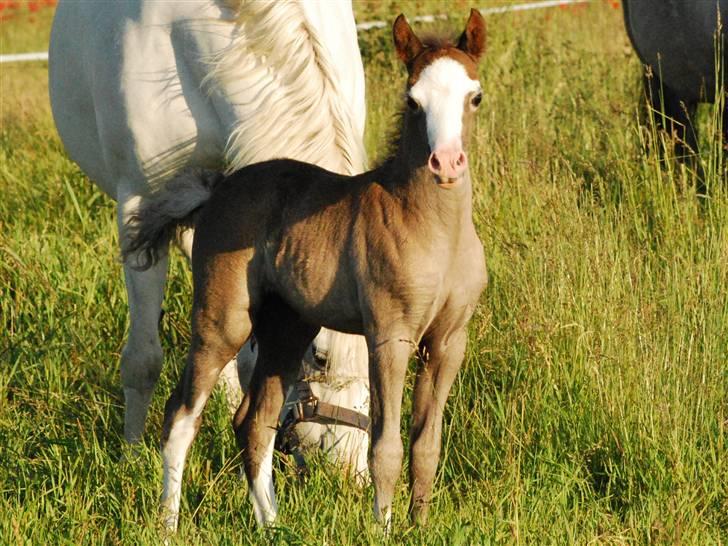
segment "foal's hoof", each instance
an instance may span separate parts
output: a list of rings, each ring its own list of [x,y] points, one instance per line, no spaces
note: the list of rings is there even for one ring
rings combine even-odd
[[[159,520],[160,533],[163,539],[165,544],[169,544],[169,539],[176,534],[178,526],[179,514],[174,513],[164,506],[160,507]]]
[[[417,525],[419,526],[426,525],[427,523],[429,512],[429,503],[421,501],[416,501],[411,504],[410,510],[410,520],[413,525]]]
[[[391,506],[380,509],[375,499],[374,514],[375,518],[381,526],[382,531],[385,538],[390,536],[392,527],[392,521]]]

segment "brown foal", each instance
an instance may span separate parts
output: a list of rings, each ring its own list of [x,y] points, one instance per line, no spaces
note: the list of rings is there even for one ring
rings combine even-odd
[[[401,14],[393,25],[396,52],[408,69],[406,105],[394,154],[378,168],[358,176],[341,176],[311,165],[290,160],[276,160],[249,166],[223,179],[194,173],[179,178],[176,186],[195,185],[199,200],[180,205],[180,195],[194,195],[173,185],[149,199],[131,225],[135,234],[125,248],[125,256],[154,260],[156,245],[172,235],[172,228],[202,204],[192,255],[194,286],[191,347],[183,376],[166,405],[162,445],[165,477],[162,502],[170,528],[177,525],[181,479],[186,453],[199,427],[201,413],[222,369],[254,332],[259,346],[259,359],[248,391],[233,420],[258,523],[272,523],[277,513],[272,477],[272,454],[277,421],[287,390],[297,376],[303,354],[321,326],[366,336],[370,356],[371,434],[370,470],[375,490],[375,515],[389,526],[394,489],[401,470],[403,447],[400,435],[400,414],[406,367],[414,348],[421,359],[415,385],[410,447],[411,517],[416,521],[425,521],[441,446],[443,410],[450,389],[464,356],[467,324],[487,280],[483,249],[472,223],[472,187],[465,148],[473,115],[482,97],[476,66],[484,50],[485,28],[481,15],[474,9],[457,44],[420,41]]]

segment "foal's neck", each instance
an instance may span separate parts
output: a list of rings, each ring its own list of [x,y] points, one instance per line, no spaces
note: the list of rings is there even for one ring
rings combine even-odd
[[[469,170],[464,174],[461,181],[456,186],[446,188],[437,184],[435,174],[430,171],[427,165],[430,151],[426,133],[423,127],[419,127],[417,121],[403,115],[401,131],[394,144],[394,152],[376,171],[379,182],[386,186],[390,192],[400,200],[404,208],[428,219],[440,218],[449,230],[465,221],[470,221],[472,217],[472,184]]]

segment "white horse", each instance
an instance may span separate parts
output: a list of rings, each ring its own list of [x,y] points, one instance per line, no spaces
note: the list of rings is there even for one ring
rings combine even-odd
[[[283,156],[303,160],[343,174],[363,172],[366,162],[362,139],[365,113],[363,69],[350,0],[331,2],[291,2],[232,0],[165,2],[150,0],[130,0],[113,2],[60,1],[56,11],[49,52],[49,82],[52,110],[59,133],[69,155],[104,192],[117,201],[119,238],[124,241],[127,221],[149,192],[186,167],[212,167],[232,171],[251,163]],[[168,261],[166,256],[144,273],[124,265],[130,313],[130,330],[121,358],[121,376],[125,401],[124,436],[131,444],[141,439],[150,400],[161,370],[163,358],[158,329]],[[325,403],[368,412],[367,351],[362,338],[327,331],[317,338],[307,360],[321,362],[322,356],[329,361],[324,378],[312,382],[312,391]],[[362,476],[366,471],[368,439],[365,431],[347,425],[298,423],[297,434],[305,444],[322,446],[333,460]],[[247,345],[223,373],[228,387],[248,386],[255,360],[255,349]],[[189,258],[191,251],[192,231],[181,232],[176,241]],[[230,407],[237,407],[235,389],[228,388]]]

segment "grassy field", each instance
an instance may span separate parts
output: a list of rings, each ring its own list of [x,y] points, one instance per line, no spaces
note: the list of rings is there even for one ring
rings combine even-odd
[[[443,452],[429,527],[408,526],[405,474],[398,490],[391,544],[722,544],[728,542],[728,202],[712,106],[700,110],[701,152],[712,194],[703,206],[696,200],[690,173],[643,151],[660,145],[648,127],[638,125],[639,66],[622,29],[621,12],[602,1],[580,9],[556,9],[488,17],[488,49],[481,73],[485,94],[470,155],[476,189],[476,219],[492,279],[472,322],[468,355],[447,407]],[[161,464],[157,449],[163,404],[180,371],[189,336],[190,279],[187,265],[177,256],[172,262],[162,331],[167,362],[154,401],[140,457],[123,459],[122,406],[118,361],[128,321],[112,205],[65,156],[53,126],[48,103],[45,63],[0,66],[0,544],[159,544],[155,513],[161,488]],[[236,450],[222,396],[216,393],[189,458],[182,504],[179,544],[365,544],[383,541],[371,514],[371,491],[350,485],[322,461],[304,485],[286,467],[276,476],[281,510],[280,527],[264,532],[256,531],[244,483],[238,478]],[[372,159],[380,158],[404,80],[403,69],[394,61],[387,29],[361,35],[368,85],[367,145]],[[21,12],[0,25],[0,54],[46,48],[51,11]],[[357,5],[359,20],[438,11],[438,2],[410,0]],[[465,21],[467,3],[457,3],[457,28]],[[402,434],[410,415],[406,402]]]

